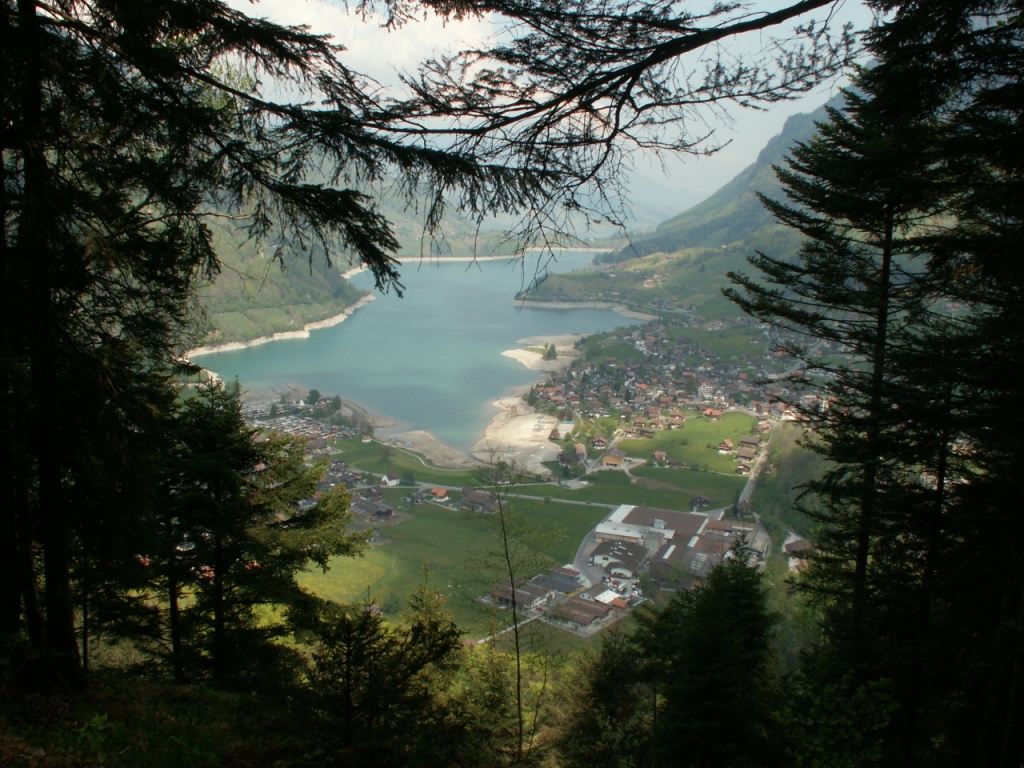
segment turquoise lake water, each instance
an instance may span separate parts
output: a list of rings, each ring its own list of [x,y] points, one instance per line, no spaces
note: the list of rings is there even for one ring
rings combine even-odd
[[[339,325],[311,332],[308,339],[276,341],[247,349],[201,356],[196,361],[228,380],[237,376],[246,390],[264,391],[295,384],[352,400],[373,412],[398,422],[393,429],[377,431],[382,433],[424,429],[455,448],[466,450],[478,440],[497,410],[490,404],[497,398],[539,380],[543,376],[502,355],[502,351],[519,347],[518,340],[532,336],[610,331],[636,322],[605,309],[543,309],[518,306],[513,298],[523,284],[521,267],[503,260],[474,263],[405,264],[401,270],[405,291],[404,298],[382,293]],[[562,254],[549,272],[562,272],[587,267],[592,254]],[[352,280],[357,285],[369,289],[371,281],[363,273]]]

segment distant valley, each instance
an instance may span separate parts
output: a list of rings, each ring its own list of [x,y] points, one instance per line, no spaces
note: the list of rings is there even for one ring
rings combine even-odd
[[[782,194],[771,166],[781,163],[789,146],[812,135],[815,122],[825,118],[824,106],[813,113],[796,115],[787,121],[781,134],[770,140],[755,162],[706,200],[662,222],[654,231],[634,237],[626,246],[597,257],[604,269],[551,275],[522,294],[520,298],[549,302],[605,301],[664,311],[696,314],[708,321],[738,316],[738,310],[721,295],[728,271],[745,269],[747,257],[757,250],[778,256],[794,252],[799,245],[796,235],[775,223],[757,198],[758,191],[773,197]],[[327,266],[321,254],[300,253],[284,243],[261,245],[247,239],[244,232],[229,222],[218,221],[214,223],[214,243],[222,263],[221,275],[201,291],[200,302],[205,312],[205,343],[239,342],[300,329],[305,325],[339,315],[367,293],[342,278],[348,262]],[[445,220],[437,237],[426,240],[420,216],[392,198],[380,203],[402,245],[397,257],[411,267],[439,256],[487,256],[510,250],[499,230],[480,230],[471,222],[452,214]]]

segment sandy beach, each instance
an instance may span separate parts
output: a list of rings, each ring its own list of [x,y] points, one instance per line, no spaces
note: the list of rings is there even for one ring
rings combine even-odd
[[[527,404],[523,398],[525,390],[504,396],[491,403],[498,410],[481,438],[466,453],[442,442],[429,432],[415,430],[384,436],[383,440],[398,449],[418,454],[435,466],[457,469],[475,468],[503,461],[523,471],[544,476],[549,473],[543,463],[557,458],[561,446],[549,440],[549,435],[557,424],[556,417],[538,412]],[[530,337],[518,340],[519,347],[501,353],[531,370],[547,373],[566,370],[578,355],[575,344],[581,337],[581,333]],[[228,345],[191,351],[196,355],[254,345],[281,338],[308,336],[308,331],[341,322],[373,296],[368,296],[336,317],[307,325],[304,330],[253,341],[245,345]],[[394,427],[394,421],[370,412],[353,401],[343,400],[343,411],[345,415],[378,428]],[[283,393],[287,399],[296,400],[305,395],[305,389],[296,385],[265,392],[245,392],[243,398],[248,401],[276,402]],[[545,360],[540,350],[555,344],[557,355],[555,360]]]
[[[485,436],[471,448],[470,454],[489,465],[503,460],[512,467],[526,472],[547,475],[549,470],[542,463],[557,458],[561,447],[547,439],[558,421],[555,417],[538,412],[526,404],[521,395],[509,395],[492,402],[499,412],[485,430]]]
[[[557,423],[556,417],[538,412],[524,401],[525,390],[498,398],[491,404],[498,410],[481,438],[472,446],[468,455],[442,442],[429,432],[417,430],[386,436],[385,440],[399,449],[414,452],[436,466],[460,469],[484,466],[504,461],[525,472],[546,475],[549,470],[542,463],[557,458],[561,447],[547,439]],[[565,370],[577,355],[574,344],[581,336],[576,334],[560,335],[531,337],[519,340],[520,348],[504,351],[504,355],[516,360],[529,369],[547,372]],[[554,343],[559,357],[555,360],[544,360],[540,353],[529,348],[541,348]]]
[[[584,335],[580,334],[561,334],[563,335],[537,336],[521,339],[517,342],[521,347],[501,352],[504,356],[512,358],[528,369],[546,372],[560,372],[566,370],[578,355],[575,344]],[[545,360],[543,356],[537,349],[545,348],[551,344],[555,344],[557,356],[555,360]]]
[[[383,437],[382,441],[393,445],[399,449],[417,454],[436,466],[455,469],[477,468],[485,465],[483,462],[469,455],[442,442],[429,432],[422,430],[413,430]]]
[[[543,462],[555,460],[561,449],[559,445],[549,440],[549,435],[558,423],[554,416],[539,412],[527,404],[523,398],[524,392],[501,397],[492,403],[499,411],[485,430],[484,436],[471,447],[470,454],[487,463],[504,461],[524,471],[544,475],[549,473]],[[519,362],[530,370],[553,372],[566,370],[578,355],[575,344],[583,335],[576,334],[529,337],[518,340],[521,347],[501,353]],[[547,360],[535,349],[547,347],[550,343],[556,345],[557,359]]]

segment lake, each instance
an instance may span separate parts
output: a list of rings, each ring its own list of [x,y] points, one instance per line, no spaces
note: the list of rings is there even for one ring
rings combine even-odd
[[[608,309],[546,309],[518,306],[514,297],[524,284],[520,265],[505,260],[476,262],[406,263],[401,270],[405,297],[381,294],[338,326],[312,331],[307,339],[281,340],[242,350],[204,355],[197,360],[227,381],[237,376],[246,390],[265,391],[292,385],[318,389],[324,396],[337,394],[398,423],[378,434],[423,428],[453,447],[466,450],[479,439],[496,411],[491,404],[496,398],[522,389],[544,376],[500,354],[520,346],[519,339],[542,335],[602,332],[637,323]],[[593,254],[564,253],[547,270],[559,273],[588,267]],[[372,282],[365,273],[352,278],[354,284],[370,290]]]

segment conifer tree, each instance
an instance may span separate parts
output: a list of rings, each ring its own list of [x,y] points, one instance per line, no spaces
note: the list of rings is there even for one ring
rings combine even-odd
[[[794,147],[786,167],[777,171],[789,201],[764,201],[776,218],[807,237],[796,263],[759,254],[750,260],[761,276],[729,275],[737,286],[725,292],[748,312],[787,331],[786,350],[796,362],[793,403],[816,433],[810,444],[834,462],[823,478],[809,484],[821,508],[808,510],[822,525],[815,588],[826,603],[845,617],[832,614],[825,622],[832,632],[846,633],[841,652],[851,659],[871,657],[876,643],[886,644],[882,630],[897,615],[869,617],[894,592],[897,572],[883,572],[886,562],[899,570],[899,556],[887,561],[881,550],[894,526],[907,528],[908,479],[920,471],[924,445],[907,441],[908,408],[930,395],[901,374],[896,362],[899,352],[920,346],[936,308],[931,304],[936,282],[919,256],[921,243],[942,205],[932,178],[924,175],[934,154],[936,117],[944,96],[923,86],[893,103],[896,96],[885,91],[880,69],[862,71],[842,110],[832,109],[815,138]]]
[[[260,435],[244,424],[237,399],[213,385],[182,403],[175,427],[177,456],[169,457],[165,487],[169,497],[159,512],[162,543],[154,564],[164,588],[171,662],[176,680],[186,677],[185,658],[200,662],[192,674],[206,672],[219,684],[269,685],[273,672],[280,670],[287,652],[273,641],[292,632],[291,613],[300,620],[317,601],[296,584],[297,574],[311,565],[326,569],[330,558],[358,553],[365,536],[349,532],[348,494],[341,488],[320,495],[312,509],[299,510],[298,501],[313,499],[326,462],[305,466],[305,440],[280,434]],[[272,608],[284,615],[276,620],[264,614]],[[186,591],[190,597],[186,605],[179,604]]]
[[[565,704],[556,747],[564,766],[575,768],[622,768],[646,766],[652,762],[653,732],[657,713],[656,688],[651,679],[650,667],[658,664],[657,658],[649,659],[642,654],[633,639],[623,632],[611,632],[604,636],[599,653],[584,660],[564,695],[559,697]]]
[[[1016,765],[1021,757],[1019,678],[1022,572],[1009,552],[981,554],[992,520],[1012,540],[1020,523],[1004,516],[1020,451],[1005,440],[1017,417],[1003,405],[1016,399],[1016,378],[1003,375],[1021,349],[1016,329],[1019,259],[1012,255],[1021,240],[1019,134],[1022,19],[1015,3],[944,0],[932,3],[898,2],[874,4],[891,15],[867,37],[878,64],[863,72],[843,111],[834,111],[816,139],[795,149],[788,169],[780,173],[793,204],[769,204],[776,216],[809,238],[795,264],[759,257],[753,261],[774,288],[740,275],[731,295],[759,316],[805,337],[790,348],[810,369],[796,378],[816,386],[828,396],[829,410],[813,417],[823,454],[835,463],[823,480],[810,485],[820,498],[820,556],[800,586],[817,595],[824,606],[824,642],[803,666],[810,689],[855,698],[875,686],[889,690],[895,707],[875,757],[886,764]],[[842,349],[855,355],[840,367],[830,356]],[[994,659],[1002,672],[985,676]],[[886,245],[895,248],[887,270]],[[820,338],[842,346],[823,349]]]
[[[461,634],[445,610],[441,598],[424,583],[411,597],[401,624],[391,624],[373,603],[350,606],[321,605],[307,629],[313,646],[308,668],[310,682],[309,701],[315,720],[311,725],[333,764],[346,764],[354,759],[365,765],[411,765],[438,766],[458,764],[463,755],[466,725],[447,694],[451,672],[458,666]]]
[[[711,572],[703,585],[678,594],[662,609],[642,615],[636,643],[644,658],[649,680],[656,687],[659,700],[652,736],[653,766],[746,766],[773,765],[782,746],[775,719],[778,691],[771,641],[777,617],[769,611],[761,571],[751,567],[742,550],[734,547],[733,554]]]
[[[398,287],[394,235],[363,189],[386,174],[411,196],[428,189],[437,196],[427,225],[436,224],[447,200],[478,212],[515,206],[546,193],[551,174],[511,169],[402,141],[390,128],[395,116],[340,59],[341,49],[321,36],[248,17],[224,4],[155,0],[128,4],[67,0],[45,5],[29,0],[7,0],[2,17],[2,137],[0,350],[3,397],[0,463],[5,496],[0,524],[17,535],[3,537],[3,565],[20,589],[5,591],[0,610],[0,643],[13,643],[24,626],[41,660],[72,686],[83,682],[76,631],[73,563],[82,545],[74,532],[88,528],[87,512],[101,506],[127,508],[117,500],[126,482],[98,489],[91,479],[144,479],[131,446],[139,435],[157,436],[145,419],[168,400],[152,395],[173,375],[196,282],[215,274],[218,265],[204,218],[228,215],[243,220],[253,238],[278,237],[300,252],[336,257],[342,249],[371,269],[380,287]],[[297,96],[296,101],[268,99],[259,88],[267,80]],[[114,458],[122,459],[119,471],[89,476],[89,466]]]

